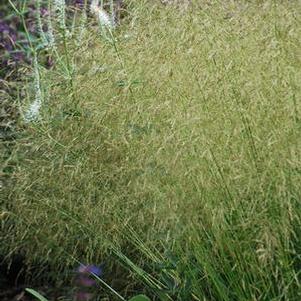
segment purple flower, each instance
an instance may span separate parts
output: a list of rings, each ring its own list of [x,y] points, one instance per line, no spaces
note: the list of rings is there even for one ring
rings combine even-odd
[[[46,60],[46,67],[49,68],[50,68],[54,65],[54,61],[52,57],[50,56],[52,55],[47,55]]]
[[[78,273],[85,274],[93,274],[97,276],[101,276],[102,272],[102,268],[100,266],[90,265],[85,265],[81,264],[78,268],[77,271]]]
[[[10,28],[8,24],[3,21],[0,21],[0,33],[1,31],[4,35],[5,32],[9,32],[10,30]]]
[[[81,275],[76,278],[76,283],[81,286],[86,287],[91,287],[96,285],[96,280],[89,277],[90,276],[85,275]]]
[[[12,53],[12,57],[14,61],[18,62],[25,61],[25,55],[24,53],[20,51],[15,51],[17,52]]]
[[[73,1],[74,5],[75,6],[81,8],[83,8],[85,3],[85,0],[75,0]]]
[[[75,300],[80,301],[87,301],[91,300],[91,299],[93,296],[93,294],[88,292],[77,292],[75,296]]]
[[[92,294],[93,289],[96,285],[96,280],[92,277],[90,276],[101,276],[103,272],[101,266],[80,264],[76,271],[77,273],[75,280],[75,282],[77,285],[79,289],[75,296],[75,300],[80,301],[87,301],[93,298],[93,292]]]
[[[42,17],[48,16],[49,14],[49,10],[47,8],[43,7],[40,8],[40,13]]]

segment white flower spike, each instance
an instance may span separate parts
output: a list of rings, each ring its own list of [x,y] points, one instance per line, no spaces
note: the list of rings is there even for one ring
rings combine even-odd
[[[111,18],[108,13],[102,8],[99,5],[99,0],[92,0],[90,7],[90,10],[95,16],[101,25],[109,29],[113,29],[115,26],[115,22],[112,16]]]

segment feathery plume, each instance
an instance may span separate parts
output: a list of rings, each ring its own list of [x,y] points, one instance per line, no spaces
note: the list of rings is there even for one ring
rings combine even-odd
[[[67,35],[69,34],[67,30],[65,17],[65,13],[66,5],[65,0],[54,0],[54,9],[56,13],[58,18],[59,24],[61,31],[63,31],[63,34]]]
[[[113,29],[115,26],[115,22],[113,18],[109,16],[109,15],[103,8],[99,6],[99,1],[97,0],[92,0],[90,7],[90,10],[95,16],[99,22],[101,26],[103,26],[109,29]]]
[[[35,98],[34,102],[30,105],[24,117],[26,122],[29,122],[37,120],[39,116],[40,110],[42,103],[42,93],[40,85],[40,77],[38,65],[37,56],[35,53],[34,58],[34,88]]]

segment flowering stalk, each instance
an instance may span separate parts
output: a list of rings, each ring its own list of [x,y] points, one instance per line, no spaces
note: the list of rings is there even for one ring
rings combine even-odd
[[[116,19],[114,5],[114,1],[112,0],[110,0],[110,6],[111,20],[111,24],[112,28],[114,28],[116,24],[115,23],[116,20],[114,19]]]
[[[42,103],[42,94],[40,82],[40,77],[38,63],[37,56],[35,52],[34,57],[33,63],[34,69],[34,89],[35,99],[33,103],[30,106],[25,114],[25,121],[28,122],[37,120],[39,118],[40,110]]]
[[[54,50],[56,50],[56,44],[55,40],[54,31],[51,18],[51,13],[50,15],[51,7],[49,3],[48,9],[49,13],[48,12],[46,23],[47,21],[47,29],[48,43],[49,47],[50,47]]]
[[[65,0],[54,0],[54,9],[58,18],[60,29],[65,36],[67,34],[67,30],[65,18],[65,8],[66,10]]]
[[[98,0],[92,0],[90,7],[90,11],[94,14],[99,23],[102,28],[113,29],[115,26],[115,22],[114,17],[110,16],[109,15],[103,8],[103,4],[102,1],[100,6]],[[111,5],[113,8],[113,1],[111,1]]]
[[[36,12],[37,26],[37,32],[41,38],[42,40],[43,47],[47,47],[49,43],[47,38],[43,29],[43,24],[41,16],[42,15],[43,17],[47,15],[48,13],[46,9],[41,7],[41,0],[37,0],[36,2],[37,8]]]
[[[78,47],[80,45],[82,41],[86,31],[87,17],[87,16],[85,8],[82,12],[82,14],[80,20],[79,29],[79,33],[77,39],[77,43]]]
[[[59,25],[60,33],[62,40],[63,49],[66,61],[66,70],[67,72],[66,77],[68,78],[69,84],[71,91],[71,96],[75,102],[75,93],[73,81],[73,77],[74,69],[72,63],[71,64],[70,54],[68,50],[67,43],[67,38],[71,36],[67,28],[66,23],[66,16],[65,12],[66,8],[65,0],[54,0],[54,3],[53,8],[58,19]]]

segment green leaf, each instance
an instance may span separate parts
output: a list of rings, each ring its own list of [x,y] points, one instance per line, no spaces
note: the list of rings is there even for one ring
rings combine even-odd
[[[147,296],[143,295],[138,295],[134,297],[129,300],[130,301],[151,301]]]
[[[32,289],[28,288],[27,288],[24,290],[31,294],[39,300],[42,301],[49,301],[39,293],[36,291]]]

